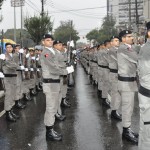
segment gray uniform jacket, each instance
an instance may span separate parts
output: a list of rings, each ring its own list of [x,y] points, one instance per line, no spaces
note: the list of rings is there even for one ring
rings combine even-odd
[[[59,79],[60,77],[60,75],[67,75],[67,70],[65,69],[60,68],[59,66],[58,57],[59,57],[57,53],[55,51],[55,55],[50,49],[52,48],[47,49],[49,48],[44,48],[40,56],[41,64],[42,68],[42,72],[43,78]]]
[[[112,69],[118,69],[117,58],[117,49],[119,49],[115,47],[111,47],[108,52],[109,55],[108,56],[109,68]]]
[[[140,84],[144,87],[150,90],[150,40],[148,39],[144,46],[141,48],[138,58],[138,69]]]
[[[131,46],[131,49],[128,45],[124,44],[121,44],[118,49],[117,57],[118,61],[118,75],[122,77],[136,77],[137,65],[137,53],[132,48]],[[118,85],[119,90],[124,91],[137,91],[137,85],[136,81],[130,82],[120,81],[119,80]]]
[[[7,60],[3,61],[3,73],[6,74],[17,74],[16,71],[18,67],[18,64],[15,63],[13,56],[11,58],[10,54],[6,53],[5,55],[6,59]]]

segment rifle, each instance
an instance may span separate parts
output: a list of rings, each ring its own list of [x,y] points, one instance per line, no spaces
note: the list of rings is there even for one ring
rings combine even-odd
[[[30,78],[33,79],[34,79],[34,70],[32,70],[30,69]],[[34,68],[34,60],[32,58],[30,61],[31,63],[30,68],[35,69]]]
[[[28,80],[30,79],[29,71],[25,71],[24,73],[25,75],[25,79]],[[25,57],[25,68],[29,68],[28,63],[28,58]]]
[[[22,66],[23,66],[23,54],[21,53],[19,53],[19,65]],[[22,82],[25,78],[24,71],[22,69],[21,71],[21,74]]]
[[[41,78],[41,74],[40,71],[37,70],[36,73],[37,78]],[[36,64],[36,68],[38,69],[42,66],[40,66],[38,60],[36,60]],[[36,59],[38,58],[38,53],[36,56]]]
[[[3,78],[0,78],[0,91],[5,91],[5,87],[4,80]],[[2,65],[4,62],[4,60],[0,60],[0,72],[3,72],[2,67],[4,65]]]

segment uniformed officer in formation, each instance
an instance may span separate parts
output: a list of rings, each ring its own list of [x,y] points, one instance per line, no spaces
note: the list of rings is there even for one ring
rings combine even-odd
[[[135,94],[138,90],[137,85],[137,68],[138,56],[137,56],[139,49],[139,45],[133,43],[133,36],[131,31],[127,30],[124,30],[119,33],[119,37],[115,36],[111,37],[111,39],[110,40],[106,40],[97,46],[98,51],[95,53],[97,56],[98,74],[97,78],[98,96],[101,98],[103,106],[110,108],[111,106],[111,115],[110,113],[111,118],[120,121],[122,121],[122,138],[127,140],[135,144],[139,143],[138,142],[138,134],[131,130],[131,118],[133,113],[134,105],[134,98]],[[90,48],[89,47],[90,51],[87,51],[87,49],[84,49],[81,53],[80,58],[83,66],[87,71],[87,62],[89,62],[89,66],[90,70],[91,71],[87,72],[91,77],[92,80],[95,80],[94,75],[92,73],[94,70],[92,63],[93,61],[93,55],[94,51],[92,50],[95,48]],[[121,112],[120,114],[119,110],[121,106]],[[143,69],[145,68],[140,67]],[[120,44],[119,42],[120,39]],[[88,56],[90,57],[85,57]]]
[[[43,50],[40,57],[42,70],[43,82],[43,91],[46,96],[46,109],[44,119],[44,123],[46,127],[46,139],[49,140],[54,140],[58,141],[62,140],[62,135],[58,133],[54,130],[55,117],[58,112],[59,101],[60,93],[60,76],[65,75],[66,75],[73,72],[74,71],[73,66],[62,68],[60,66],[59,57],[59,53],[52,47],[53,45],[53,37],[49,34],[45,34],[43,38],[42,42],[44,46]]]
[[[138,68],[139,80],[140,84],[138,96],[139,98],[140,116],[140,122],[139,139],[139,144],[138,146],[139,150],[149,150],[150,148],[150,112],[150,50],[150,23],[149,21],[146,25],[147,29],[147,36],[146,34],[147,41],[143,47],[142,45],[140,52],[139,51],[138,64]]]
[[[121,115],[118,112],[119,109],[121,104],[121,96],[118,89],[118,70],[117,57],[117,53],[119,45],[119,38],[116,36],[112,36],[110,40],[111,40],[111,48],[109,50],[108,54],[109,70],[110,70],[109,75],[110,86],[111,96],[111,117],[113,118],[121,121],[122,119]]]

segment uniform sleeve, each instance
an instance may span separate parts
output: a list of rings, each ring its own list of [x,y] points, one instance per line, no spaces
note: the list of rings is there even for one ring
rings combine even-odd
[[[128,50],[126,46],[125,48],[124,48],[118,52],[118,53],[124,57],[124,58],[133,63],[137,64],[138,56],[137,58],[137,53],[133,50]]]

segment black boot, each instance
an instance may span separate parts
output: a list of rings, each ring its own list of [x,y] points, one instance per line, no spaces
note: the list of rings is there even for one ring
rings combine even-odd
[[[102,105],[107,106],[105,107],[110,108],[110,104],[106,98],[102,98]]]
[[[126,128],[123,127],[123,129],[122,138],[123,138],[135,144],[138,144],[138,134],[133,132],[130,127]]]
[[[32,99],[30,95],[30,93],[25,93],[24,95],[24,99],[28,101],[31,101]]]
[[[12,111],[6,111],[6,120],[10,121],[11,122],[16,122],[16,120],[13,116],[11,112]]]
[[[122,117],[121,114],[118,113],[117,110],[112,110],[111,113],[111,118],[116,119],[114,120],[122,121]]]
[[[65,115],[61,115],[57,113],[55,116],[56,120],[63,121],[67,118],[66,117]]]
[[[54,132],[53,126],[46,126],[46,140],[55,141],[61,141],[62,139],[62,135],[58,133],[55,131]]]
[[[97,93],[100,98],[102,95],[102,91],[101,90],[97,90]]]
[[[62,98],[61,106],[64,107],[68,108],[72,106],[67,102],[66,98]]]
[[[36,88],[32,88],[34,89],[30,89],[30,91],[31,95],[35,96],[37,93]]]
[[[12,116],[16,119],[19,119],[20,118],[19,115],[15,114],[12,109],[11,112]]]
[[[15,107],[19,109],[23,109],[27,106],[26,105],[21,103],[21,100],[17,100],[16,102],[15,100]]]
[[[38,91],[42,91],[42,87],[41,89],[39,85],[36,85],[36,90]]]

